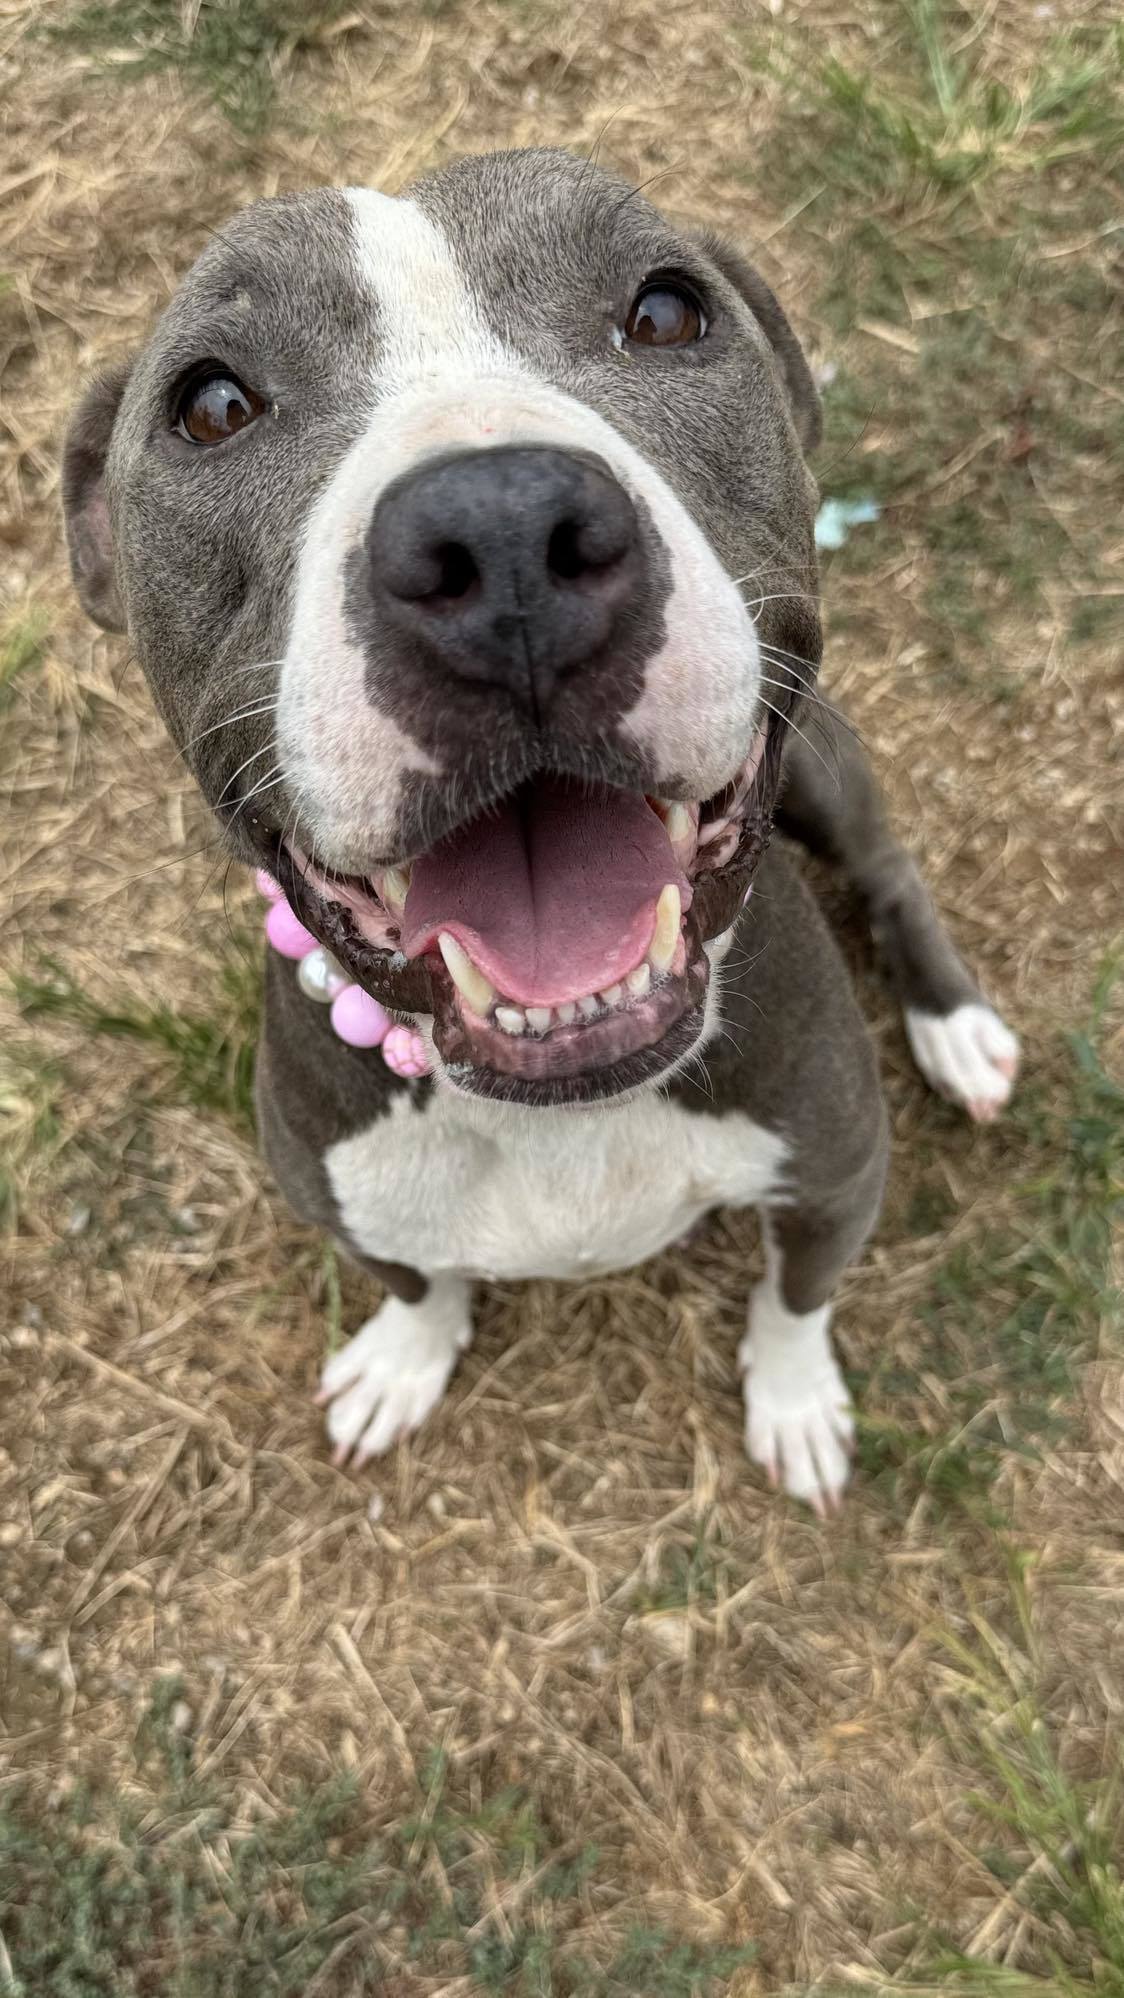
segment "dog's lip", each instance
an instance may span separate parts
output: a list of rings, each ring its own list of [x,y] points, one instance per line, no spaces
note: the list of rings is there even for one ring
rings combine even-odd
[[[490,1022],[473,1018],[460,1008],[450,980],[434,980],[433,1035],[447,1081],[463,1093],[537,1106],[580,1105],[620,1095],[664,1074],[691,1050],[701,1033],[710,966],[700,940],[688,918],[683,967],[632,1008],[561,1027],[540,1038],[511,1038]]]
[[[766,714],[754,734],[747,753],[735,766],[730,777],[704,800],[693,799],[679,780],[660,780],[654,773],[648,783],[579,777],[569,768],[544,767],[540,774],[532,770],[527,781],[534,781],[535,774],[614,788],[631,788],[643,795],[664,819],[673,810],[689,812],[700,858],[705,847],[707,868],[715,866],[714,841],[725,831],[737,830],[737,817],[762,765],[770,734],[770,717]],[[329,875],[315,870],[295,842],[288,842],[297,865],[323,892],[341,900],[370,900],[373,885],[384,875],[409,871],[423,850],[404,846],[360,859],[353,850],[343,865],[330,867]],[[426,846],[426,852],[502,802],[518,785],[508,783],[478,789],[470,806],[448,820]],[[275,858],[282,844],[281,833],[256,814],[249,814],[247,822],[266,858]],[[235,798],[231,810],[239,809]]]

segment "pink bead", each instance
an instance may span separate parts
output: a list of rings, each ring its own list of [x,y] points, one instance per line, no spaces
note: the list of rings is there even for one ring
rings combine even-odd
[[[338,993],[331,1006],[330,1017],[333,1030],[348,1045],[359,1048],[375,1048],[384,1042],[390,1027],[389,1016],[380,1004],[356,984],[348,984]]]
[[[403,1078],[417,1078],[429,1073],[429,1063],[423,1038],[418,1031],[402,1024],[391,1028],[382,1044],[383,1059],[392,1071]]]
[[[284,899],[278,899],[271,904],[265,922],[266,934],[270,944],[282,955],[290,959],[299,959],[317,948],[317,940],[300,922]]]
[[[282,898],[283,891],[277,881],[264,869],[258,869],[255,873],[254,880],[258,892],[272,903]]]

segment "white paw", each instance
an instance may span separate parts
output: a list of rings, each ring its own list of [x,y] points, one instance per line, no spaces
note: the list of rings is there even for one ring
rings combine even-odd
[[[904,1016],[907,1034],[916,1063],[932,1089],[965,1109],[976,1122],[993,1122],[1010,1097],[1019,1062],[1019,1042],[992,1007],[980,1002],[966,1002],[942,1017],[906,1007]]]
[[[840,1509],[843,1492],[849,1480],[854,1423],[846,1385],[831,1351],[828,1335],[829,1306],[803,1317],[787,1312],[769,1283],[764,1283],[754,1292],[749,1329],[737,1350],[746,1407],[745,1446],[750,1459],[764,1470],[770,1484],[809,1504],[821,1518]]]
[[[317,1402],[327,1406],[327,1428],[336,1466],[344,1466],[354,1451],[354,1467],[388,1450],[398,1438],[416,1430],[442,1400],[452,1370],[471,1337],[466,1291],[454,1301],[443,1296],[439,1285],[433,1285],[420,1304],[408,1305],[391,1297],[326,1364],[322,1373]]]

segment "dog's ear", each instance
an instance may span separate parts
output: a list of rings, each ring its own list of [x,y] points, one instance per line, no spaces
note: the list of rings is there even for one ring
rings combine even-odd
[[[769,340],[781,370],[796,431],[805,452],[812,452],[821,440],[822,429],[820,399],[802,350],[783,309],[770,287],[741,254],[717,234],[705,230],[697,236],[702,248],[751,309]]]
[[[111,436],[132,364],[120,366],[93,382],[73,413],[66,436],[62,462],[62,501],[71,573],[81,604],[93,621],[108,631],[124,631],[125,615],[116,579],[114,549],[104,481],[105,468]]]

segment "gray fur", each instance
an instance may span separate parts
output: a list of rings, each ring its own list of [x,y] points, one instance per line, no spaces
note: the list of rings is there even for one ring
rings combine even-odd
[[[771,290],[738,253],[712,235],[679,231],[616,178],[562,153],[535,151],[473,158],[424,178],[387,222],[388,286],[381,295],[351,197],[330,190],[255,204],[213,237],[132,366],[87,392],[67,438],[63,489],[74,581],[90,615],[112,629],[126,626],[166,723],[241,859],[273,861],[291,824],[338,868],[363,871],[409,858],[534,771],[546,768],[668,796],[703,799],[746,755],[690,738],[691,714],[708,687],[695,680],[676,712],[673,677],[653,702],[647,737],[629,729],[667,659],[676,588],[728,605],[730,577],[761,597],[755,635],[814,671],[820,653],[813,481],[802,454],[819,440],[819,401],[795,336]],[[344,547],[322,527],[351,467],[361,496],[368,439],[402,404],[403,332],[386,300],[410,296],[402,243],[424,259],[430,235],[473,316],[482,382],[495,369],[502,401],[581,412],[652,480],[651,501],[631,495],[643,528],[646,595],[623,638],[580,675],[560,679],[548,713],[528,715],[506,684],[434,685],[432,660],[381,618],[364,566],[363,521],[348,520]],[[876,1219],[888,1150],[875,1058],[838,952],[790,857],[765,849],[790,719],[803,698],[792,675],[757,778],[760,806],[731,862],[699,881],[693,915],[703,939],[726,934],[756,868],[754,896],[734,928],[720,1003],[684,1016],[671,1054],[634,1073],[667,1092],[666,1143],[716,1162],[713,1198],[732,1185],[768,1206],[780,1286],[762,1308],[754,1365],[765,1382],[769,1329],[796,1313],[822,1342],[831,1290]],[[380,1185],[393,1186],[402,1131],[431,1180],[435,1213],[449,1196],[432,1084],[396,1080],[377,1056],[342,1046],[287,964],[270,958],[258,1088],[262,1147],[295,1209],[358,1253],[427,1326],[432,1373],[442,1383],[465,1338],[462,1270],[429,1303],[424,1272],[405,1265],[394,1240],[371,1247],[342,1218],[339,1172],[359,1173],[376,1233]],[[862,894],[892,978],[907,1005],[938,1016],[979,995],[938,921],[916,869],[887,830],[866,760],[841,729],[837,791],[798,741],[788,744],[781,824],[840,863]],[[676,272],[696,286],[711,323],[698,349],[635,355],[610,336],[651,272]],[[244,437],[201,451],[173,430],[177,394],[193,368],[212,360],[251,384],[268,410]],[[427,971],[359,941],[345,913],[324,917],[299,875],[286,884],[300,912],[390,1006],[423,1015],[432,1010]],[[292,638],[319,559],[338,573],[342,628],[334,661]],[[286,741],[278,781],[269,781],[281,711],[327,741],[298,782]],[[337,732],[341,799],[360,798],[350,821],[324,800],[333,765],[332,709],[353,654],[353,720]],[[511,1117],[537,1114],[498,1105],[477,1146],[484,1176]],[[669,1196],[668,1213],[706,1208],[706,1173]],[[603,1111],[585,1110],[554,1141],[581,1149]],[[761,1166],[739,1179],[729,1152],[739,1132]],[[475,1141],[463,1119],[458,1142],[468,1157]]]

